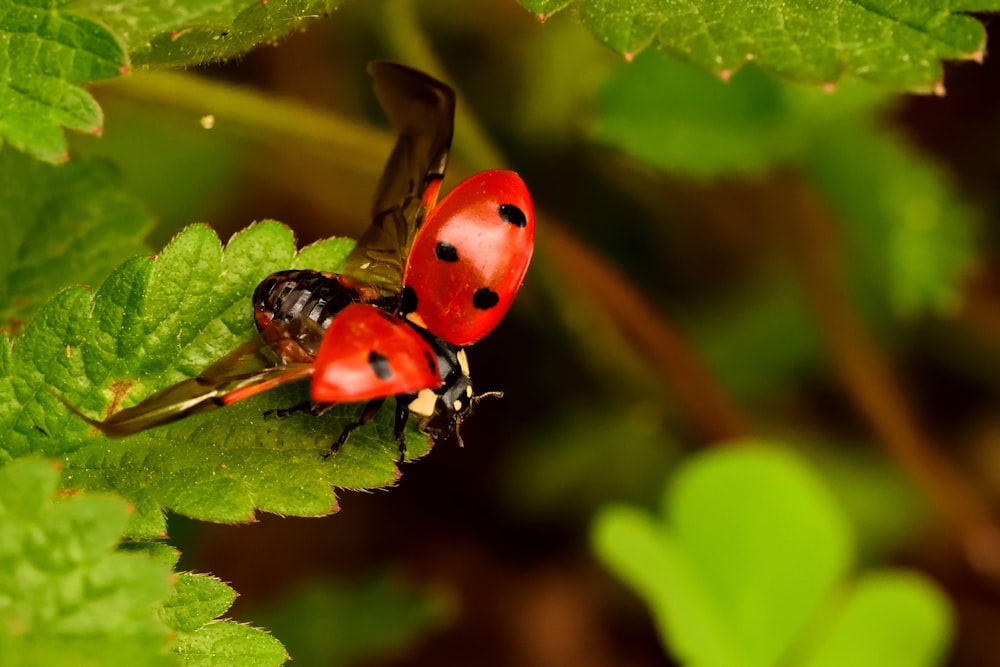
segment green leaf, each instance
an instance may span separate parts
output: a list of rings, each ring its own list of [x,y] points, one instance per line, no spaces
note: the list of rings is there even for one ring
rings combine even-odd
[[[97,18],[122,36],[128,46],[130,55],[137,66],[185,65],[220,60],[241,54],[261,44],[270,43],[293,31],[304,29],[310,20],[323,16],[339,7],[342,0],[186,0],[179,2],[156,2],[113,4],[98,0],[80,0],[73,5],[81,12]]]
[[[128,64],[125,52],[113,34],[100,24],[63,10],[68,0],[0,0],[0,139],[43,160],[56,163],[67,159],[65,139],[61,127],[98,134],[102,129],[103,116],[95,100],[77,84],[117,76]]]
[[[885,298],[894,311],[905,316],[914,316],[924,312],[951,314],[959,307],[964,282],[977,256],[976,239],[973,233],[975,218],[972,209],[953,187],[940,167],[890,136],[855,132],[840,132],[817,145],[807,158],[808,173],[849,235],[854,269],[862,269],[864,284],[870,284],[873,279],[884,285]]]
[[[131,256],[149,252],[142,240],[152,223],[141,206],[122,192],[118,174],[104,162],[78,161],[59,167],[40,163],[23,154],[4,149],[0,153],[0,182],[11,185],[0,190],[0,232],[5,240],[0,246],[0,329],[16,331],[43,302],[72,282],[98,284],[120,263]]]
[[[162,613],[165,621],[177,634],[177,651],[184,665],[210,665],[214,667],[253,665],[263,667],[282,665],[288,658],[283,646],[266,632],[230,621],[212,620],[230,608],[237,595],[234,590],[214,577],[183,573],[178,576],[173,595],[165,604]]]
[[[601,42],[629,58],[652,45],[725,79],[751,61],[770,74],[798,82],[825,84],[836,82],[847,74],[891,88],[925,93],[942,90],[942,59],[981,60],[985,46],[985,31],[981,23],[964,12],[1000,10],[998,0],[922,0],[910,2],[883,0],[861,3],[850,0],[829,0],[820,4],[806,0],[753,0],[737,3],[720,0],[639,0],[631,3],[618,0],[580,0],[576,4],[581,22]],[[521,0],[522,5],[543,18],[573,3],[562,0]]]
[[[400,651],[441,624],[447,615],[445,601],[437,596],[409,591],[388,575],[376,578],[335,585],[322,582],[310,582],[292,594],[277,607],[259,615],[277,636],[281,637],[295,663],[328,666],[366,664],[378,659],[398,655]]]
[[[195,632],[178,635],[178,652],[185,667],[271,667],[283,664],[289,658],[280,643],[269,635],[255,628],[231,622],[216,622],[205,625]]]
[[[817,143],[833,132],[842,132],[845,119],[854,122],[848,130],[857,131],[857,118],[873,117],[890,97],[862,83],[845,84],[835,94],[777,83],[752,66],[728,83],[715,80],[689,66],[657,53],[649,53],[614,71],[602,89],[592,132],[598,142],[610,144],[656,168],[700,178],[753,174],[804,160]]]
[[[683,664],[729,667],[765,667],[800,663],[787,661],[807,639],[817,637],[813,624],[830,621],[830,607],[852,559],[853,544],[845,519],[817,476],[793,454],[774,447],[744,443],[741,447],[709,452],[681,469],[665,493],[663,520],[628,506],[607,507],[598,517],[593,529],[594,547],[600,558],[641,596],[654,614],[664,640]],[[812,653],[817,665],[849,664],[914,665],[939,654],[947,641],[949,609],[930,584],[914,575],[892,574],[890,585],[871,588],[864,581],[836,611],[829,635],[822,637]],[[928,633],[896,663],[880,660],[898,640],[913,631]],[[897,616],[886,611],[910,601],[915,609]]]
[[[912,573],[898,572],[884,572],[869,574],[859,581],[846,600],[813,657],[805,661],[804,667],[833,667],[868,664],[884,667],[930,667],[941,664],[953,631],[953,620],[949,603],[939,590],[924,577]]]
[[[56,497],[58,473],[49,462],[23,459],[0,469],[0,664],[23,667],[61,665],[171,665],[167,627],[155,618],[153,610],[169,593],[169,568],[141,555],[114,551],[127,522],[127,509],[124,502],[111,497],[89,496]]]
[[[63,407],[50,392],[55,392],[95,417],[104,416],[117,401],[124,408],[179,380],[193,376],[255,334],[250,297],[257,284],[270,273],[298,264],[292,232],[278,223],[265,221],[233,237],[224,253],[215,234],[205,226],[187,227],[157,258],[137,257],[116,270],[95,293],[72,287],[54,297],[12,343],[0,338],[0,456],[15,458],[35,452],[62,459],[66,472],[64,483],[73,488],[114,490],[137,507],[128,531],[134,536],[157,537],[165,532],[163,509],[206,520],[233,522],[250,521],[257,510],[294,515],[323,515],[338,509],[332,488],[374,488],[394,483],[399,475],[390,409],[372,424],[356,431],[335,456],[323,458],[345,425],[358,417],[359,405],[338,405],[319,418],[300,413],[284,419],[262,417],[265,410],[300,404],[309,397],[305,383],[281,388],[211,413],[201,414],[119,440],[108,440]],[[336,270],[353,243],[335,239],[302,250],[310,268]],[[417,458],[427,451],[427,439],[410,430],[408,458]]]
[[[957,308],[961,287],[976,254],[972,214],[939,167],[896,137],[876,128],[888,96],[864,84],[845,84],[834,95],[777,83],[750,67],[727,86],[658,54],[647,54],[611,76],[602,92],[593,131],[597,140],[614,146],[645,163],[668,172],[701,178],[756,175],[778,169],[801,169],[821,193],[826,204],[851,237],[849,268],[860,274],[865,284],[879,283],[891,309],[907,318],[927,312],[948,313]]]

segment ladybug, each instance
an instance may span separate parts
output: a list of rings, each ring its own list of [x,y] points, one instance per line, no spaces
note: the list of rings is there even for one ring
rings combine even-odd
[[[513,302],[531,259],[534,239],[534,209],[527,189],[521,178],[511,171],[491,170],[470,177],[437,202],[449,154],[454,117],[455,93],[446,85],[414,69],[386,61],[369,64],[378,100],[399,135],[376,190],[371,222],[338,274],[306,270],[281,271],[266,278],[253,292],[254,317],[260,336],[220,359],[196,377],[176,384],[100,422],[75,412],[110,437],[121,437],[241,400],[289,382],[310,379],[309,403],[272,412],[282,416],[302,409],[318,415],[337,403],[366,402],[357,420],[346,426],[329,452],[341,446],[353,430],[370,422],[390,396],[396,399],[395,432],[401,459],[405,456],[405,428],[411,416],[416,416],[418,429],[433,439],[454,432],[477,398],[473,393],[465,349],[497,326]]]

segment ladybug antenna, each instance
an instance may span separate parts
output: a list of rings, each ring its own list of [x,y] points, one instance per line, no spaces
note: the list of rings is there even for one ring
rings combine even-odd
[[[489,391],[478,395],[472,396],[470,400],[473,406],[477,403],[484,398],[493,397],[502,398],[504,395],[502,391]]]
[[[464,418],[470,413],[472,408],[477,403],[484,398],[491,397],[503,398],[503,391],[489,391],[482,394],[471,396],[469,408],[462,413],[457,413],[453,416],[450,430],[456,439],[460,447],[464,447],[464,443],[459,430]]]

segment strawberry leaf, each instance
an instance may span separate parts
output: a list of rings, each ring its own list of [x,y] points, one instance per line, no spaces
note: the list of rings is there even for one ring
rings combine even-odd
[[[229,608],[237,596],[234,590],[214,577],[186,573],[178,574],[173,595],[163,607],[163,619],[177,633],[177,651],[184,665],[211,665],[215,667],[243,667],[247,666],[270,667],[283,664],[288,658],[281,643],[264,631],[229,621],[213,620]]]
[[[769,73],[798,82],[829,84],[848,74],[895,89],[926,93],[941,90],[943,59],[982,59],[985,46],[985,31],[980,21],[963,13],[1000,10],[998,0],[917,0],[912,2],[835,0],[819,3],[802,0],[752,0],[736,3],[719,0],[638,1],[602,0],[521,0],[523,6],[542,18],[573,4],[583,24],[599,41],[630,58],[652,44],[725,79],[751,61]]]
[[[9,665],[110,665],[163,666],[175,664],[170,658],[167,626],[156,618],[153,609],[169,595],[169,568],[141,554],[114,551],[127,522],[127,507],[120,499],[100,496],[56,497],[58,473],[49,462],[24,459],[0,469],[0,664]]]
[[[122,36],[128,46],[133,63],[140,66],[186,65],[220,60],[241,54],[261,44],[271,42],[293,31],[304,29],[309,21],[331,12],[341,4],[340,0],[211,0],[196,2],[150,2],[125,5],[107,3],[102,0],[82,0],[74,5],[81,11],[98,18]]]
[[[334,456],[323,458],[346,424],[357,418],[360,405],[338,405],[320,417],[298,414],[282,419],[263,417],[267,409],[292,407],[309,399],[306,384],[282,387],[226,408],[139,433],[121,440],[109,440],[63,407],[53,392],[95,417],[106,416],[115,404],[125,408],[165,387],[200,373],[205,367],[255,336],[250,299],[254,287],[269,274],[297,264],[293,234],[279,223],[264,222],[235,235],[223,252],[217,236],[205,226],[191,226],[179,234],[157,258],[138,257],[119,267],[96,292],[69,287],[46,304],[14,340],[0,340],[0,456],[14,458],[35,452],[62,459],[66,473],[64,483],[74,488],[114,490],[137,507],[128,531],[134,536],[157,537],[165,532],[164,509],[200,519],[229,522],[251,521],[256,510],[307,516],[327,514],[338,509],[332,487],[369,488],[393,484],[399,476],[390,409],[368,426],[357,430]],[[353,243],[334,239],[303,251],[312,269],[336,270]],[[408,459],[427,452],[427,439],[410,430]]]
[[[77,84],[115,77],[128,65],[126,54],[114,35],[100,24],[63,10],[67,0],[0,0],[0,111],[0,139],[47,162],[63,162],[67,156],[62,127],[98,134],[102,129],[103,116],[97,102]]]

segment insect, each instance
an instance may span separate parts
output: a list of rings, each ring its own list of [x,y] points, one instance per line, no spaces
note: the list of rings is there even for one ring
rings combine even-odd
[[[198,376],[178,383],[100,421],[69,408],[110,437],[122,437],[194,414],[231,404],[290,382],[310,379],[310,402],[274,412],[281,416],[300,410],[320,414],[336,403],[366,402],[357,420],[348,424],[329,450],[335,452],[353,430],[370,422],[390,396],[395,398],[395,432],[401,459],[405,456],[405,428],[411,416],[416,416],[418,429],[433,439],[454,432],[479,397],[473,394],[465,348],[491,331],[507,312],[523,280],[534,248],[534,210],[526,185],[514,172],[499,170],[483,171],[462,182],[437,203],[452,141],[455,95],[448,86],[412,68],[385,61],[369,64],[379,102],[399,135],[375,193],[371,222],[339,274],[308,270],[279,271],[257,285],[252,300],[259,336],[216,361]]]

